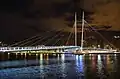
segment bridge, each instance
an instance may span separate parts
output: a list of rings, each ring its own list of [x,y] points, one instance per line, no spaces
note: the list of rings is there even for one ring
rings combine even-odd
[[[77,17],[75,13],[75,21],[73,27],[73,29],[72,27],[70,33],[67,33],[67,36],[64,32],[65,29],[63,28],[59,30],[54,29],[52,30],[47,30],[47,31],[40,34],[36,34],[36,35],[27,39],[23,40],[19,42],[17,42],[9,46],[4,47],[0,47],[0,52],[15,52],[30,51],[35,51],[52,50],[56,52],[63,52],[69,49],[73,49],[75,50],[80,48],[80,46],[77,45],[77,36],[78,38],[77,33],[78,33],[77,30]],[[95,29],[90,25],[83,19],[82,27],[83,29],[84,24],[83,26],[83,23],[87,23],[85,24],[91,28],[88,30],[94,31],[99,35],[105,40],[106,40],[100,33],[95,30],[97,29]],[[82,29],[81,41],[81,48],[83,48],[83,32],[84,30]],[[109,45],[110,45],[115,48],[116,48],[116,47],[107,41]],[[75,42],[72,42],[72,45],[70,40],[73,40]],[[43,46],[36,46],[38,45],[45,45]],[[69,42],[70,41],[70,44],[68,44]],[[74,37],[74,38],[72,37],[73,35]],[[101,49],[96,49],[99,50]]]
[[[49,50],[53,50],[58,52],[62,52],[66,50],[67,49],[76,49],[81,47],[77,46],[30,46],[28,47],[0,47],[0,52],[13,52],[26,51],[36,51]]]

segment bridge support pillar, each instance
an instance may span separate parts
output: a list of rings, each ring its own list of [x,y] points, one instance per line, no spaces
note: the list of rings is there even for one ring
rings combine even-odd
[[[60,53],[63,53],[65,51],[62,49],[60,49]]]
[[[63,53],[65,51],[62,49],[57,49],[56,52],[59,53]]]
[[[58,48],[55,52],[59,53],[60,52]]]

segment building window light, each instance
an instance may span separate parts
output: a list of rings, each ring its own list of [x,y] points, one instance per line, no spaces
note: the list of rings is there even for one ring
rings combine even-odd
[[[118,39],[119,37],[120,39],[120,36],[114,36],[114,38]]]

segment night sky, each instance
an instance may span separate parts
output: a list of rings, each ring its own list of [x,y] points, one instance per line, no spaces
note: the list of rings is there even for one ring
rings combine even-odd
[[[83,10],[85,11],[85,16],[89,16],[85,19],[89,21],[90,19],[90,23],[97,26],[97,27],[106,26],[110,26],[112,27],[106,30],[113,31],[120,31],[120,18],[119,20],[120,14],[120,1],[118,0],[1,0],[0,3],[0,40],[3,41],[12,43],[13,42],[17,41],[33,36],[42,32],[48,30],[48,31],[53,29],[57,30],[64,29],[64,32],[70,32],[72,25],[70,28],[69,23],[73,21],[71,21],[71,16],[74,16],[74,13],[75,11],[79,13],[78,15],[81,16],[82,9]]]

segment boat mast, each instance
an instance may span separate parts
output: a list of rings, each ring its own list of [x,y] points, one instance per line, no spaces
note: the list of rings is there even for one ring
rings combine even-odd
[[[74,22],[75,30],[75,46],[77,46],[77,13],[75,11],[75,24]]]
[[[82,17],[82,29],[81,42],[81,51],[83,51],[83,39],[84,27],[84,12],[83,10]]]

